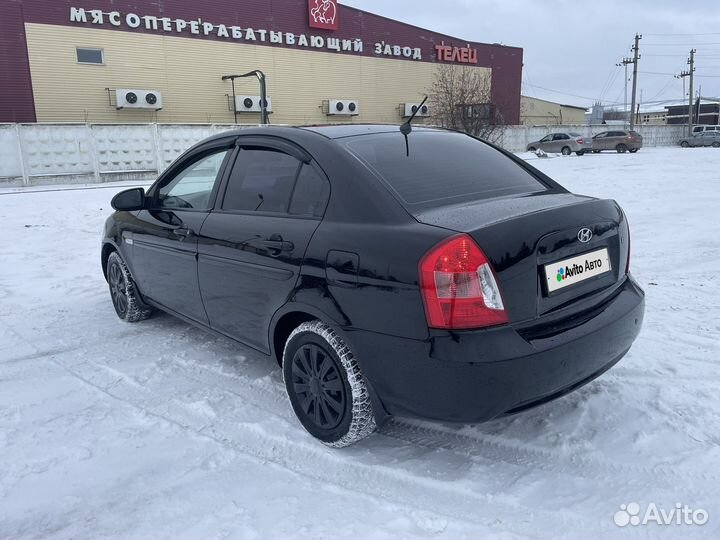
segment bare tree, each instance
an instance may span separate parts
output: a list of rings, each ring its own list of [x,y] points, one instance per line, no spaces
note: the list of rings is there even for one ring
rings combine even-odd
[[[429,99],[432,109],[432,115],[435,122],[440,126],[463,131],[469,134],[489,140],[496,138],[501,133],[499,128],[503,125],[502,116],[492,102],[491,93],[491,81],[484,70],[467,66],[449,65],[440,65],[437,69],[430,91]]]

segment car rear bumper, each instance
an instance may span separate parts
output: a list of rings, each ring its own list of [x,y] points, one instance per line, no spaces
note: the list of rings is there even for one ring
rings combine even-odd
[[[474,423],[521,411],[562,396],[593,380],[618,362],[628,351],[640,331],[644,313],[644,293],[632,279],[628,278],[617,294],[588,319],[563,331],[538,338],[525,338],[510,326],[485,330],[453,333],[439,332],[427,341],[418,341],[361,331],[346,330],[346,335],[357,354],[361,367],[378,399],[389,414],[446,421]]]

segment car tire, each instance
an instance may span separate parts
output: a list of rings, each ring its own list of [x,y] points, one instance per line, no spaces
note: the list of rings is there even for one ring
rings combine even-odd
[[[635,154],[633,153],[637,153],[639,150],[639,148],[632,148],[634,149],[630,149],[629,152]]]
[[[602,152],[599,150],[593,150],[592,152],[597,154]]]
[[[572,153],[571,148],[566,146],[562,148],[561,152],[563,156],[570,156]]]
[[[106,277],[108,284],[114,309],[120,319],[130,323],[140,322],[150,317],[152,310],[140,297],[137,287],[127,266],[121,257],[117,252],[112,252],[108,258],[106,269]]]
[[[687,141],[683,141],[680,146],[683,148],[689,148],[690,145],[689,144]]]
[[[583,156],[585,155],[585,151],[580,151],[576,152],[577,156]]]
[[[333,328],[317,320],[301,324],[288,337],[283,354],[283,377],[290,402],[299,421],[311,435],[330,447],[341,448],[354,444],[372,434],[376,430],[377,425],[368,387],[354,353]]]
[[[713,142],[712,145],[713,148],[720,148],[720,142]]]
[[[624,144],[618,144],[616,148],[617,153],[626,153],[628,149],[626,145]]]
[[[538,150],[534,147],[529,147],[528,150],[530,152],[535,152]]]

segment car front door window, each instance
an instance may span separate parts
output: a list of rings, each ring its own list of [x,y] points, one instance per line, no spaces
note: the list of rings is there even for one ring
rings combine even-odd
[[[210,205],[210,196],[230,150],[225,150],[209,154],[185,168],[166,184],[159,189],[156,198],[158,208],[167,209],[184,209],[207,210]]]

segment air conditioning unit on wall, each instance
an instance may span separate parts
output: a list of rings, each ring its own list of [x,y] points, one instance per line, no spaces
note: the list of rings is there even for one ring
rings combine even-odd
[[[235,101],[236,111],[240,113],[261,113],[261,96],[250,96],[242,95],[240,96],[236,96]],[[268,112],[272,112],[272,99],[269,97],[265,98],[267,102],[266,107]]]
[[[429,105],[422,105],[422,106],[418,103],[406,103],[404,106],[404,118],[409,118],[417,111],[416,117],[429,117],[431,114]]]
[[[328,116],[356,116],[360,114],[359,103],[355,100],[343,100],[331,99],[329,101]]]
[[[126,89],[116,89],[116,106],[118,110],[123,109],[138,109],[161,110],[163,107],[163,102],[161,92],[154,90]]]

